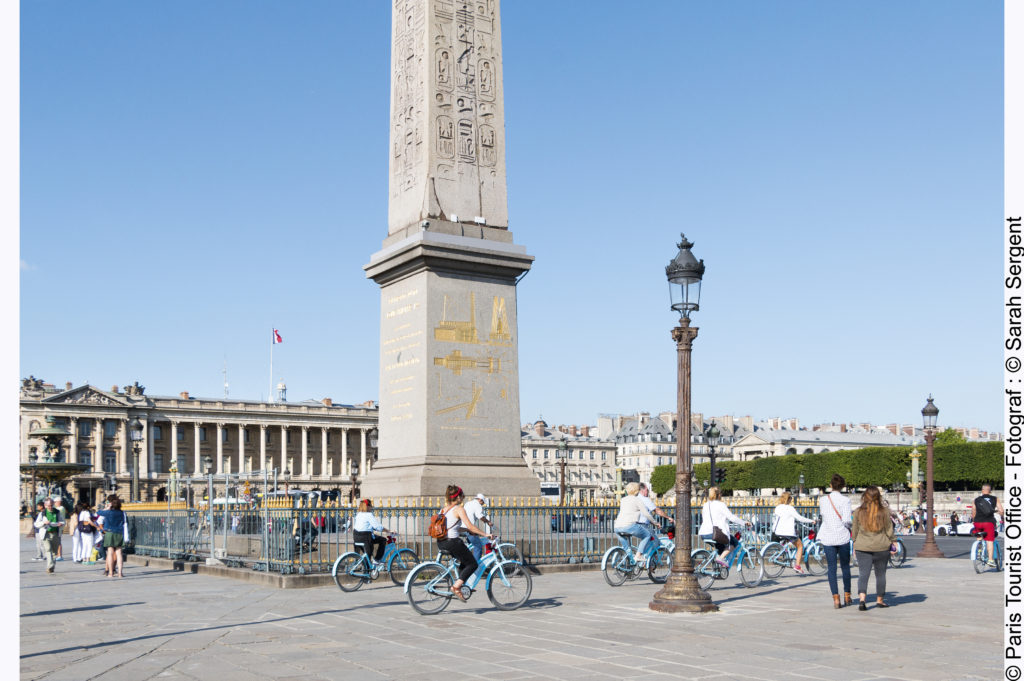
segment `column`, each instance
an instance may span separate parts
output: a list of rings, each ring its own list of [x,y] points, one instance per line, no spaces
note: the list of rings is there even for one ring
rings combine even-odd
[[[366,440],[367,428],[360,428],[360,463],[359,474],[364,477],[368,472],[366,457]]]
[[[266,440],[267,424],[260,424],[259,439],[260,437],[260,470],[263,471],[267,469],[266,452]]]
[[[308,478],[310,473],[308,463],[308,426],[304,425],[301,428],[301,474],[303,478]]]
[[[327,478],[329,474],[328,467],[328,427],[321,427],[321,478]]]
[[[174,464],[177,464],[178,458],[178,442],[177,438],[178,428],[178,421],[170,421],[171,430],[170,428],[171,448],[171,459]],[[184,476],[186,472],[183,465],[179,471],[179,476]]]
[[[78,417],[69,417],[70,431],[69,462],[74,463],[79,463],[78,446]],[[34,508],[32,510],[34,513]]]
[[[286,469],[288,464],[287,461],[287,426],[282,425],[280,428],[281,436],[281,455],[280,470],[282,471]]]
[[[251,469],[246,466],[245,451],[245,424],[238,424],[238,453],[239,463],[238,472],[245,472]]]
[[[95,447],[94,459],[96,462],[96,470],[105,472],[104,430],[104,419],[99,416],[96,420],[96,426],[94,436],[94,449]]]
[[[216,435],[216,473],[221,474],[225,472],[224,468],[223,447],[223,442],[224,422],[219,422],[215,425],[217,426]]]
[[[139,475],[140,481],[151,476],[149,472],[154,470],[155,442],[155,438],[153,432],[154,421],[150,418],[146,418],[144,425],[145,429],[144,433],[146,448],[145,452],[140,453],[140,468]],[[141,494],[141,482],[140,484],[140,496]]]
[[[118,471],[126,475],[128,471],[128,431],[127,427],[128,423],[127,419],[119,419],[117,433],[115,437],[120,437],[120,449]]]
[[[200,422],[194,422],[194,466],[193,470],[195,475],[203,475],[205,472],[202,467],[201,457],[200,436]]]
[[[348,476],[349,472],[347,454],[347,438],[348,428],[341,428],[341,456],[339,476]]]

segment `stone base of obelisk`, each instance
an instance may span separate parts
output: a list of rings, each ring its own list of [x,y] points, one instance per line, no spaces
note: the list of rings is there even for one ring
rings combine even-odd
[[[364,270],[382,288],[378,458],[360,484],[363,497],[441,496],[449,484],[458,484],[469,494],[509,496],[539,496],[539,481],[522,459],[519,411],[516,299],[516,279],[529,268],[533,260],[506,229],[430,219],[390,235]]]

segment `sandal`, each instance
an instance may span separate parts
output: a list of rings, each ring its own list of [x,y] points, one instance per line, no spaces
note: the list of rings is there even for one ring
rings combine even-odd
[[[451,594],[458,598],[463,602],[466,602],[467,600],[462,592],[461,587],[457,588],[453,586],[451,589]]]

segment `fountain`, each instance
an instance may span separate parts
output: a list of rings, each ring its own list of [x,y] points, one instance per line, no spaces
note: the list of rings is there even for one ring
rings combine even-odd
[[[54,416],[48,414],[45,419],[47,426],[28,432],[29,437],[42,439],[46,443],[45,452],[41,462],[35,452],[29,453],[29,462],[20,464],[21,474],[30,475],[32,479],[32,503],[34,504],[40,499],[37,495],[37,480],[43,483],[44,496],[50,495],[56,486],[62,496],[66,496],[63,489],[64,481],[91,469],[93,464],[63,462],[61,447],[63,441],[70,433],[57,424]]]

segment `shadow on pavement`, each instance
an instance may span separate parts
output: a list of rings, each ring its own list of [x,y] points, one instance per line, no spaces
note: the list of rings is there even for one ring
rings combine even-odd
[[[61,587],[70,585],[93,584],[109,581],[102,573],[97,573],[94,579],[83,581],[75,581],[71,582],[63,581],[27,586],[20,586],[23,590],[43,588]],[[124,580],[133,580],[158,577],[177,576],[183,576],[193,574],[183,572],[167,570],[165,571],[150,571],[137,575],[135,571],[127,571]],[[110,582],[119,582],[124,581],[119,579],[111,579]],[[69,574],[68,571],[55,573],[58,574]],[[83,578],[86,573],[82,573]]]
[[[927,600],[928,596],[923,593],[918,593],[902,595],[898,595],[898,592],[891,592],[886,594],[885,601],[891,606],[915,603],[921,603]],[[869,609],[872,606],[873,602],[868,602]]]
[[[143,602],[130,602],[128,603],[122,603],[103,605],[91,606],[43,611],[31,613],[23,613],[20,617],[26,617],[48,615],[65,614],[75,612],[94,610],[99,610],[125,606],[146,604]]]

